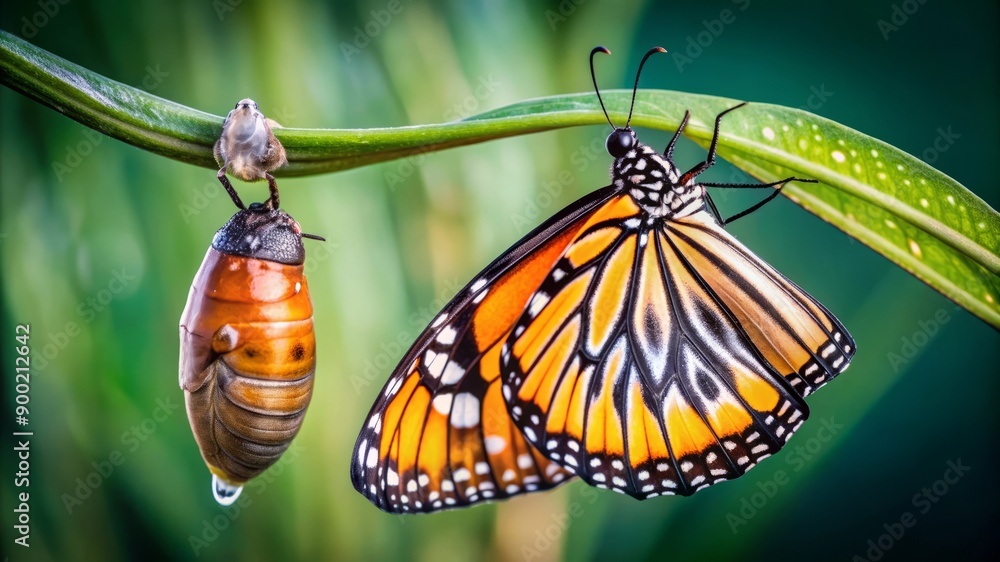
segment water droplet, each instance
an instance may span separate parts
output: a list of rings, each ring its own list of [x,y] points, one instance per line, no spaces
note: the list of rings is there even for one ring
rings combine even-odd
[[[214,498],[220,505],[227,506],[232,505],[238,498],[242,492],[243,486],[239,486],[233,485],[222,480],[213,473],[212,480],[212,486]]]

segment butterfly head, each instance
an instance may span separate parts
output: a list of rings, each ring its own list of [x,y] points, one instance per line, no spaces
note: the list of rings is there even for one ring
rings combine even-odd
[[[606,141],[606,148],[610,155],[617,159],[624,157],[629,151],[635,148],[638,143],[636,133],[629,127],[624,128],[616,128],[608,137]]]
[[[660,154],[650,147],[639,142],[636,134],[630,125],[641,70],[647,59],[654,54],[667,52],[661,47],[654,47],[645,54],[637,70],[630,110],[624,127],[616,127],[610,119],[597,86],[593,63],[595,54],[600,53],[611,54],[606,48],[599,46],[591,50],[590,65],[596,95],[607,120],[613,129],[606,142],[607,152],[616,159],[611,169],[613,185],[620,190],[629,194],[635,202],[650,215],[655,217],[674,216],[698,207],[702,192],[692,179],[683,184],[679,183],[681,176],[669,157],[670,150],[665,154]]]

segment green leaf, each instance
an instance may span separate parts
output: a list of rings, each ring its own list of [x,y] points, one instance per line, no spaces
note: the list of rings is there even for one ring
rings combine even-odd
[[[766,183],[792,176],[818,179],[820,184],[792,182],[782,192],[796,203],[859,240],[993,326],[1000,328],[1000,255],[1000,215],[961,184],[913,156],[852,129],[800,110],[765,104],[752,104],[738,110],[739,119],[725,120],[719,154]],[[717,110],[732,106],[732,100],[707,109]],[[705,147],[710,139],[700,135],[694,139]]]
[[[962,185],[923,162],[880,141],[826,119],[792,108],[753,103],[727,116],[719,142],[719,154],[765,182],[792,176],[818,179],[821,184],[789,184],[783,191],[789,198],[896,263],[993,326],[1000,329],[1000,215]],[[211,149],[221,130],[223,118],[185,107],[99,75],[35,47],[6,32],[0,31],[0,82],[92,128],[149,151],[200,166],[216,168]],[[575,94],[526,101],[453,123],[363,130],[281,128],[274,132],[288,152],[289,166],[278,173],[287,176],[325,173],[488,140],[581,125],[604,124],[604,118],[593,94]],[[685,134],[705,146],[710,142],[715,115],[736,104],[736,100],[680,92],[640,91],[631,124],[674,131],[686,109],[693,113]],[[625,122],[631,91],[608,91],[604,97],[615,123]]]

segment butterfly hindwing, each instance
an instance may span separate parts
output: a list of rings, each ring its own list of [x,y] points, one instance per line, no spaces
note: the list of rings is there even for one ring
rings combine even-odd
[[[553,487],[573,475],[531,447],[511,420],[501,392],[499,365],[500,349],[519,314],[591,211],[608,198],[608,188],[582,199],[523,238],[466,286],[442,311],[409,350],[380,393],[359,436],[353,456],[351,472],[355,488],[383,510],[396,513],[436,511]]]
[[[828,379],[845,368],[853,343],[828,312],[736,242],[705,211],[697,212],[676,231],[674,221],[649,218],[627,196],[609,200],[569,246],[512,331],[503,354],[504,393],[514,419],[527,438],[549,458],[574,471],[592,485],[611,488],[641,498],[665,494],[690,494],[710,484],[739,476],[755,464],[778,450],[809,414],[801,393],[794,388],[795,377],[816,365]],[[823,356],[823,352],[839,333],[845,345]],[[777,322],[783,338],[771,343],[776,334],[771,326]],[[811,371],[814,380],[827,380]]]
[[[755,346],[775,369],[784,374],[798,393],[807,396],[847,368],[855,351],[854,341],[840,322],[818,302],[754,254],[704,214],[695,214],[668,224],[678,246],[691,260],[726,308],[732,312]]]

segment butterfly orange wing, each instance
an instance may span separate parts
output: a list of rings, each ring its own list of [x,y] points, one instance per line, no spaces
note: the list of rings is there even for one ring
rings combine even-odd
[[[579,474],[587,483],[644,498],[665,494],[689,494],[712,484],[736,477],[779,449],[809,414],[803,396],[845,369],[853,352],[853,340],[830,313],[727,234],[704,210],[678,220],[660,220],[642,213],[627,195],[620,195],[595,211],[533,296],[502,350],[503,391],[514,420],[529,441],[550,459]]]
[[[553,487],[573,475],[531,447],[511,420],[501,392],[499,350],[527,302],[590,216],[611,195],[608,187],[578,201],[522,239],[474,279],[443,310],[409,350],[380,393],[359,436],[353,456],[351,471],[354,487],[382,510],[396,513],[436,511]]]

